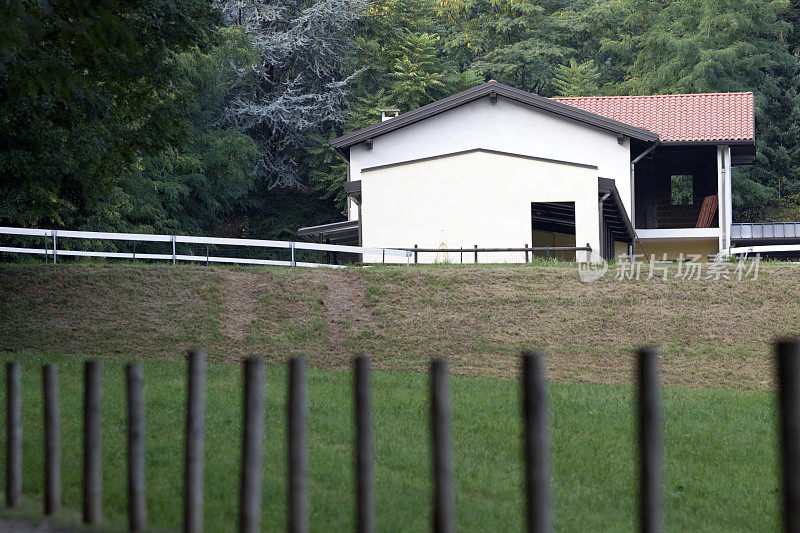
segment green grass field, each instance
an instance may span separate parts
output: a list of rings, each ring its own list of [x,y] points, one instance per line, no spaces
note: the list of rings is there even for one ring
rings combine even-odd
[[[665,501],[667,530],[746,531],[778,528],[778,486],[773,394],[766,391],[669,388],[664,390],[665,428]],[[621,385],[551,384],[550,391],[555,524],[558,531],[635,530],[636,512],[633,388]],[[513,379],[452,377],[454,460],[458,527],[465,531],[520,530],[522,526],[522,483],[518,385]],[[431,495],[426,374],[418,373],[375,372],[373,384],[375,406],[377,521],[378,531],[425,531],[430,521]],[[309,369],[310,524],[316,532],[353,529],[352,435],[353,431],[351,375],[345,370]],[[3,516],[38,516],[43,479],[42,460],[41,364],[55,361],[60,366],[63,445],[64,523],[78,523],[80,506],[81,422],[81,358],[6,351],[0,361],[19,360],[23,364],[24,478],[25,506],[17,512],[2,511]],[[150,527],[157,530],[177,529],[181,521],[182,460],[185,366],[182,362],[145,360],[147,490]],[[233,531],[236,526],[240,445],[241,365],[232,363],[211,363],[208,369],[206,435],[205,520],[208,531]],[[126,522],[124,359],[104,359],[103,392],[104,512],[106,527],[124,529]],[[268,531],[285,528],[285,366],[271,364],[267,369],[267,411],[263,484],[263,525]]]

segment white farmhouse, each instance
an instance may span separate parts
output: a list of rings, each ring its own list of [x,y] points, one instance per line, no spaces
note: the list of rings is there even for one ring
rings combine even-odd
[[[633,251],[676,259],[680,254],[713,254],[730,246],[731,210],[731,166],[754,161],[753,93],[730,93],[549,99],[492,81],[392,118],[384,112],[383,121],[333,140],[333,147],[349,166],[345,189],[349,197],[348,221],[301,229],[299,233],[319,241],[389,248],[445,248],[452,249],[587,246],[607,259]],[[480,262],[523,262],[527,254],[516,252],[480,254]],[[443,259],[442,254],[418,254],[420,263]],[[577,261],[588,260],[588,253],[577,252]],[[447,260],[458,262],[461,255],[451,253]]]

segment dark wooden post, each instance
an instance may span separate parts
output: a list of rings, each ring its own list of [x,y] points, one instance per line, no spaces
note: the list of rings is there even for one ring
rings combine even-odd
[[[253,533],[261,530],[262,458],[264,423],[263,391],[264,371],[264,364],[262,359],[253,358],[245,360],[244,369],[243,433],[239,529],[242,533]]]
[[[525,247],[525,263],[527,264],[529,261],[529,254],[528,249],[528,245],[526,242]]]
[[[477,264],[478,262],[478,253],[477,248],[478,250],[478,244],[474,245],[474,263]]]
[[[56,364],[44,365],[42,369],[43,387],[45,471],[44,476],[44,511],[47,516],[59,512],[61,508],[61,456],[60,433],[60,417],[58,397],[58,370]]]
[[[306,367],[305,360],[301,358],[292,358],[289,362],[288,409],[288,475],[289,479],[288,510],[288,529],[290,533],[306,533],[308,529],[307,488],[307,478],[308,462],[306,448]]]
[[[189,353],[188,364],[188,373],[187,410],[185,444],[184,503],[184,531],[188,533],[201,533],[203,526],[203,464],[204,440],[205,386],[206,355],[201,349]]]
[[[142,369],[138,364],[127,364],[126,369],[128,423],[128,448],[127,453],[128,467],[129,527],[131,531],[143,531],[146,527],[146,509],[144,459],[144,448],[145,416]]]
[[[418,252],[415,250],[419,247],[418,246],[416,243],[414,246],[415,249],[414,254],[414,263],[417,264],[418,262]]]
[[[97,524],[101,523],[102,489],[102,463],[101,430],[101,361],[86,361],[84,368],[84,426],[83,459],[84,463],[83,482],[83,522],[90,524]]]
[[[780,414],[780,448],[782,464],[783,503],[783,517],[784,531],[788,533],[800,532],[800,341],[794,340],[779,341],[776,346],[777,358],[778,390]]]
[[[431,426],[434,484],[433,521],[433,532],[438,533],[451,533],[455,530],[454,521],[452,472],[451,467],[451,451],[449,425],[450,413],[447,362],[443,359],[435,359],[431,363],[430,376]]]
[[[16,507],[20,503],[22,488],[22,434],[21,411],[21,372],[19,362],[13,361],[6,364],[7,392],[6,439],[6,503],[8,507]]]
[[[645,533],[659,533],[662,528],[661,501],[661,465],[662,453],[659,388],[658,381],[658,355],[656,350],[648,348],[638,351],[638,387],[640,474],[640,530]]]
[[[354,364],[355,422],[356,433],[355,437],[356,447],[355,453],[356,475],[356,531],[360,533],[372,533],[374,529],[373,461],[373,443],[371,413],[370,375],[370,358],[361,356],[355,359]]]
[[[550,481],[547,424],[546,383],[544,373],[543,355],[539,352],[524,352],[522,359],[522,388],[524,427],[524,443],[526,510],[527,531],[540,533],[552,531],[550,511]]]

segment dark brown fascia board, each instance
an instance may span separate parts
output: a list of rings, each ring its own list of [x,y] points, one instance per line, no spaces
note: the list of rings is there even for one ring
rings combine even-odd
[[[609,193],[613,199],[627,231],[631,239],[635,239],[635,231],[616,187],[615,180],[598,176],[598,194],[604,194]]]
[[[674,146],[712,146],[721,145],[742,146],[755,145],[755,139],[745,140],[737,139],[739,140],[719,140],[697,141],[661,141],[660,145],[665,147]]]
[[[471,149],[442,154],[381,165],[363,168],[361,172],[367,172],[381,170],[395,167],[447,158],[474,153],[485,153],[510,157],[575,167],[589,169],[597,170],[598,166],[588,164],[559,160],[528,155],[482,148],[475,148]]]
[[[393,118],[344,135],[331,141],[332,146],[343,155],[347,155],[351,146],[401,128],[494,93],[500,96],[609,131],[646,141],[658,141],[658,134],[579,109],[575,107],[492,81],[485,83],[443,99],[410,111]]]

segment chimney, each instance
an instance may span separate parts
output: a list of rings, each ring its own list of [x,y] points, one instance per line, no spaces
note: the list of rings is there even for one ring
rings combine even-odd
[[[381,109],[381,121],[383,122],[394,118],[400,114],[400,109]]]

